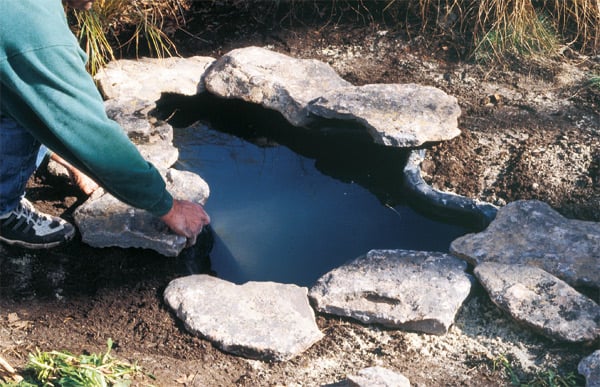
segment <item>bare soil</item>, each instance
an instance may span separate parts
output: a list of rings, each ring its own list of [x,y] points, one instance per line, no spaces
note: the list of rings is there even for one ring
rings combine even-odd
[[[205,340],[189,335],[163,302],[162,292],[171,279],[189,273],[184,261],[164,258],[148,251],[116,249],[93,249],[76,240],[67,246],[44,252],[29,252],[0,246],[0,355],[21,372],[27,361],[27,354],[35,350],[65,350],[75,353],[103,352],[109,337],[115,342],[113,355],[139,364],[155,378],[139,378],[136,385],[185,386],[313,386],[333,384],[367,366],[380,365],[403,373],[416,386],[487,386],[511,384],[505,368],[498,365],[503,356],[511,362],[513,371],[526,382],[551,369],[566,378],[570,373],[576,386],[585,383],[576,370],[578,362],[596,348],[554,343],[518,325],[500,312],[481,289],[476,287],[447,335],[432,336],[368,326],[330,316],[318,316],[317,322],[326,337],[304,353],[285,363],[268,363],[225,354]],[[269,18],[256,11],[217,6],[192,15],[186,33],[177,34],[181,54],[217,57],[235,48],[253,45],[266,46],[295,57],[314,58],[330,63],[342,76],[353,84],[411,82],[439,87],[457,98],[463,110],[459,125],[462,135],[448,142],[427,145],[428,156],[423,166],[426,179],[435,187],[499,204],[521,199],[543,199],[567,217],[600,222],[600,92],[585,83],[589,76],[600,71],[600,58],[586,57],[567,49],[553,57],[495,65],[478,65],[468,62],[445,36],[425,37],[416,32],[348,10],[314,17],[314,12],[304,16],[284,14]],[[74,188],[41,175],[32,179],[28,196],[40,209],[69,218],[72,211],[84,198]],[[599,301],[598,289],[583,289],[589,295]]]

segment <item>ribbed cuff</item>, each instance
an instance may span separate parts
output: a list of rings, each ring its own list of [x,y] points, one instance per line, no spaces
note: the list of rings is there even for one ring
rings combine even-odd
[[[160,217],[168,213],[171,209],[173,205],[173,198],[171,194],[165,189],[164,192],[160,200],[151,208],[146,209],[155,216]]]

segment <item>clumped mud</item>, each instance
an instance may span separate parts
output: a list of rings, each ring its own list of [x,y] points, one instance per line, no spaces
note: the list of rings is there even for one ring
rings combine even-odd
[[[104,352],[108,337],[115,341],[114,355],[137,363],[156,378],[138,381],[163,386],[312,386],[333,384],[367,366],[380,365],[403,373],[416,386],[480,386],[507,385],[510,380],[502,359],[509,361],[514,372],[525,381],[549,370],[584,384],[576,369],[578,362],[595,348],[554,343],[512,322],[492,304],[483,290],[477,286],[457,316],[456,323],[447,335],[435,336],[389,330],[374,326],[365,326],[332,316],[318,316],[318,324],[326,337],[294,360],[281,363],[268,363],[232,356],[215,349],[208,341],[190,336],[163,303],[162,292],[171,279],[188,273],[185,261],[168,259],[147,251],[114,249],[94,249],[77,242],[50,252],[27,253],[7,248],[0,249],[0,267],[12,269],[10,276],[0,272],[0,355],[18,369],[25,365],[28,353],[36,350],[67,350],[74,353]],[[457,98],[462,109],[460,137],[444,143],[427,145],[428,154],[423,166],[425,178],[435,187],[501,205],[518,199],[539,199],[547,202],[567,217],[600,221],[600,92],[585,84],[591,73],[600,71],[600,59],[566,51],[546,60],[532,60],[516,65],[481,66],[457,59],[460,55],[441,38],[427,38],[394,26],[367,20],[322,19],[318,27],[296,17],[272,24],[232,9],[195,14],[188,27],[190,34],[178,35],[181,55],[218,56],[234,48],[252,45],[266,46],[296,57],[314,58],[330,63],[342,77],[355,84],[410,82],[436,86]],[[68,217],[83,197],[70,187],[38,176],[31,181],[30,197],[41,209]],[[582,290],[598,301],[598,290]],[[64,272],[80,273],[66,278]]]

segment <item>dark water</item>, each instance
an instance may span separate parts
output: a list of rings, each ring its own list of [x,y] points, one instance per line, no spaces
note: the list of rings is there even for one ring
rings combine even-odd
[[[406,204],[402,186],[402,170],[407,153],[375,145],[355,134],[352,128],[334,128],[309,134],[299,132],[272,115],[262,119],[249,119],[241,114],[230,113],[220,124],[227,132],[214,129],[201,121],[176,130],[175,142],[180,151],[179,169],[195,171],[207,181],[211,189],[210,197],[205,207],[211,216],[215,242],[210,257],[212,268],[219,277],[238,283],[250,280],[273,281],[310,286],[319,277],[330,270],[373,249],[406,249],[447,251],[451,240],[469,231],[466,227],[425,217]]]

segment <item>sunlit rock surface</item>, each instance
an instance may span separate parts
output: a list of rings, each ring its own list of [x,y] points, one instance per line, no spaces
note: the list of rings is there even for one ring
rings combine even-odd
[[[340,77],[328,64],[312,59],[298,59],[266,49],[257,47],[248,47],[234,50],[229,52],[220,58],[215,63],[207,72],[205,79],[205,86],[210,93],[226,98],[235,98],[261,105],[279,112],[293,125],[300,126],[307,124],[310,120],[307,109],[307,104],[312,100],[334,89],[352,85]]]
[[[330,119],[349,120],[358,122],[366,127],[374,142],[387,146],[402,147],[412,147],[421,145],[426,142],[449,140],[459,135],[458,120],[461,110],[455,97],[450,96],[441,90],[434,87],[414,84],[372,84],[335,89],[321,96],[309,104],[308,109],[313,114]]]
[[[319,312],[352,318],[364,323],[379,324],[390,327],[433,334],[445,334],[454,321],[455,315],[470,291],[473,278],[465,272],[467,266],[466,262],[444,253],[401,250],[372,250],[366,254],[322,276],[310,290],[309,296]]]
[[[493,263],[489,262],[478,265],[475,269],[475,274],[488,293],[495,304],[508,313],[516,320],[529,326],[546,336],[559,341],[574,342],[591,342],[600,337],[600,306],[592,300],[578,292],[563,281],[537,267],[521,265]]]
[[[499,210],[494,221],[482,232],[461,237],[452,242],[450,252],[462,258],[476,266],[483,262],[495,262],[509,264],[521,264],[539,267],[574,286],[582,286],[600,287],[600,223],[594,222],[568,219],[562,216],[547,204],[539,201],[517,201],[509,204]]]
[[[585,377],[586,381],[586,387],[600,387],[600,350],[597,350],[589,356],[585,358],[579,363],[578,368],[578,372]]]
[[[410,387],[410,380],[401,374],[383,367],[375,366],[366,368],[359,371],[354,375],[348,375],[346,386],[351,387]]]
[[[106,99],[139,99],[153,102],[159,100],[162,93],[173,93],[192,96],[202,91],[204,82],[202,78],[207,68],[214,62],[214,58],[197,56],[188,58],[172,57],[159,59],[145,58],[134,60],[124,59],[110,62],[106,67],[102,69],[95,75],[95,79]]]
[[[207,275],[193,275],[173,280],[167,287],[164,293],[165,302],[172,308],[190,332],[212,341],[216,346],[224,351],[250,358],[279,361],[287,360],[304,351],[323,337],[316,324],[314,313],[309,304],[307,296],[307,289],[295,285],[270,282],[249,282],[242,285],[238,285]]]
[[[74,213],[74,218],[77,226],[82,236],[82,241],[94,247],[104,247],[115,246],[127,248],[131,247],[152,249],[166,256],[176,256],[185,248],[186,238],[172,233],[163,222],[146,211],[134,208],[121,202],[101,189],[96,192],[82,205]],[[169,191],[177,199],[184,199],[199,203],[204,204],[209,195],[209,188],[206,182],[194,173],[169,169],[163,175]]]

